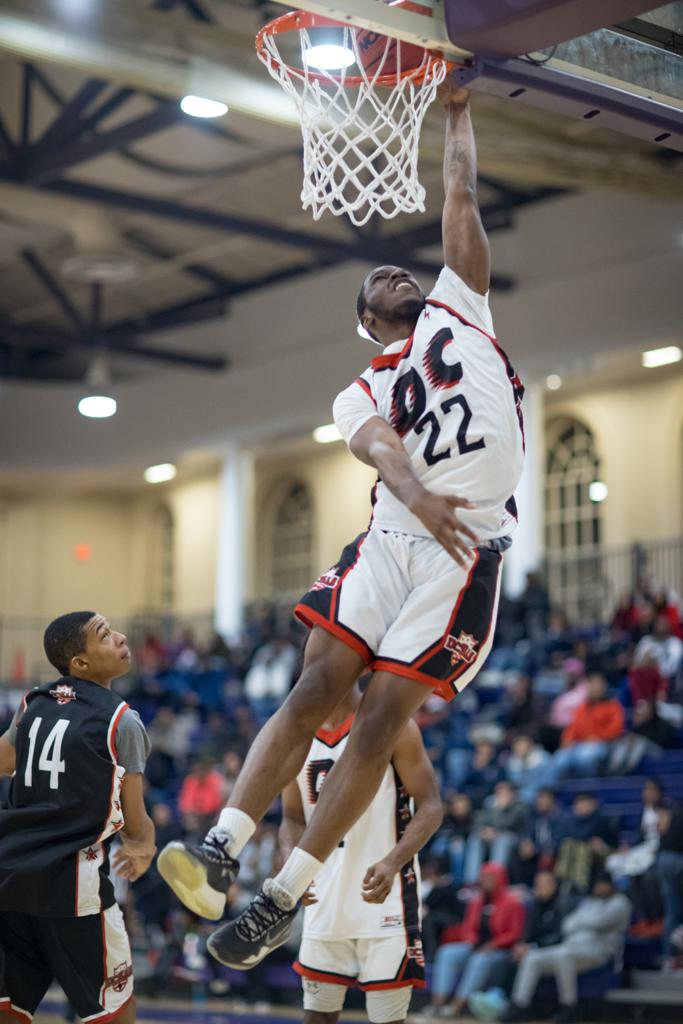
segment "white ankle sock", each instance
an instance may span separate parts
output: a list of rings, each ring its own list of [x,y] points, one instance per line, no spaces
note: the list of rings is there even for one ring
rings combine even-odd
[[[281,870],[272,881],[277,890],[277,896],[274,900],[281,906],[288,901],[283,897],[288,896],[291,903],[283,909],[291,909],[302,896],[322,866],[321,862],[299,847],[295,847]]]
[[[209,831],[220,841],[224,843],[227,837],[227,851],[231,857],[237,858],[255,831],[256,826],[252,819],[245,813],[237,808],[227,807],[220,814],[217,824]]]

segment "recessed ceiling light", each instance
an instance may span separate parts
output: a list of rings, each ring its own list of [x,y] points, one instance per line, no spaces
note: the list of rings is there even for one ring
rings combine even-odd
[[[552,391],[560,389],[562,385],[562,379],[560,375],[556,374],[551,374],[546,377],[546,388]]]
[[[672,345],[642,352],[642,365],[646,368],[654,368],[678,362],[683,358],[683,352],[679,346]]]
[[[193,95],[186,95],[181,101],[180,105],[183,112],[191,116],[203,118],[213,118],[222,116],[227,113],[228,107],[225,103]]]
[[[318,427],[314,430],[312,436],[315,441],[322,444],[334,442],[342,440],[342,437],[335,424],[329,424]]]
[[[589,488],[589,499],[595,503],[600,503],[606,499],[608,495],[608,486],[602,481],[597,480],[590,483]]]
[[[78,404],[78,411],[84,416],[90,418],[107,418],[113,416],[117,410],[117,404],[116,400],[108,396],[96,395],[91,395],[81,399]]]
[[[168,481],[174,479],[177,473],[175,465],[169,463],[165,463],[148,467],[144,472],[144,479],[149,483],[155,484]]]
[[[304,59],[307,66],[317,70],[332,71],[344,69],[355,62],[355,55],[349,47],[336,44],[322,44],[310,47],[304,54]]]

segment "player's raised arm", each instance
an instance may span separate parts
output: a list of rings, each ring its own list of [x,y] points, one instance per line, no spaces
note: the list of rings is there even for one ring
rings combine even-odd
[[[444,182],[445,198],[442,221],[442,232],[445,264],[450,268],[474,291],[483,295],[488,291],[490,280],[490,249],[480,214],[477,197],[477,166],[476,147],[472,125],[468,92],[447,81],[440,87],[438,95],[446,110],[447,120],[444,156]]]
[[[334,421],[354,456],[366,464],[376,468],[385,486],[412,512],[416,515],[435,538],[463,568],[467,568],[472,545],[477,543],[477,537],[457,516],[457,508],[472,508],[471,503],[461,498],[434,494],[422,485],[401,438],[391,425],[378,415],[373,401],[357,384],[353,384],[338,396],[334,404]]]
[[[391,760],[409,794],[415,801],[416,811],[399,841],[383,860],[369,867],[363,882],[363,899],[370,903],[383,903],[391,890],[395,875],[423,848],[442,823],[443,809],[437,781],[430,761],[427,755],[419,728],[411,719],[401,734]]]

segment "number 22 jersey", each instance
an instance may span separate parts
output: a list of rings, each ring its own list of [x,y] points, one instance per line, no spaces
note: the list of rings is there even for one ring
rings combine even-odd
[[[515,528],[517,513],[513,495],[522,473],[524,444],[521,404],[524,388],[495,338],[487,297],[474,292],[448,267],[444,267],[409,339],[389,344],[354,383],[337,397],[334,404],[334,421],[347,443],[371,416],[380,416],[398,432],[422,484],[433,492],[466,498],[477,506],[471,510],[459,510],[459,516],[484,541],[506,536]],[[372,525],[383,530],[420,536],[430,536],[423,524],[378,480]]]

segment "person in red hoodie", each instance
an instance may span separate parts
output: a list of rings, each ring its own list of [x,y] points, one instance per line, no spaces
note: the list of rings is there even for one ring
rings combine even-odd
[[[593,673],[589,676],[586,700],[577,708],[572,720],[562,734],[561,747],[553,756],[546,774],[546,784],[552,787],[567,776],[589,777],[598,773],[608,756],[611,745],[624,732],[624,718],[622,706],[618,700],[607,697],[607,682],[604,676],[598,673]]]
[[[471,994],[487,989],[493,971],[508,962],[510,949],[521,939],[524,925],[524,909],[521,903],[509,890],[507,870],[502,865],[489,862],[482,866],[479,881],[480,890],[469,903],[462,928],[463,941],[441,945],[435,954],[430,1014],[437,1016],[459,1015]],[[451,1006],[445,1006],[454,994]]]

